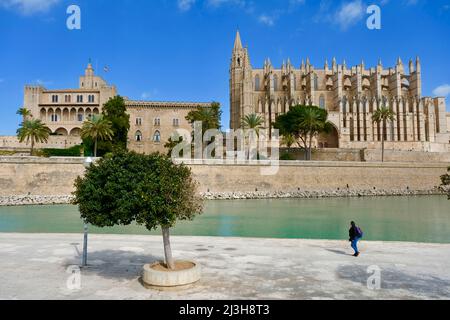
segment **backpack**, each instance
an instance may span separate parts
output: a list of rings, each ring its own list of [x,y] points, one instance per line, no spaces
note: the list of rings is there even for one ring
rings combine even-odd
[[[361,238],[365,235],[364,234],[360,227],[355,227],[356,236],[359,238]]]

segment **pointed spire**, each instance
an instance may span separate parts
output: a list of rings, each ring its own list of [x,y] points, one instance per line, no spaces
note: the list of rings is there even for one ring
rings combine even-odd
[[[421,64],[419,56],[417,56],[416,61],[416,72],[420,73],[421,71]]]
[[[94,72],[94,70],[92,66],[91,59],[89,59],[89,62],[86,69],[85,70],[85,75],[88,76],[93,76]]]
[[[324,67],[327,72],[329,69],[328,60],[327,58],[325,61],[325,67]]]
[[[410,59],[409,64],[409,70],[410,74],[414,73],[415,69],[414,68],[414,64],[412,59]]]
[[[344,58],[343,63],[343,67],[345,71],[347,68],[346,60]]]
[[[235,51],[236,50],[241,49],[243,48],[242,44],[239,30],[237,30],[234,46]]]
[[[363,59],[361,62],[361,68],[364,72],[365,68],[365,63]]]
[[[335,73],[337,70],[337,61],[335,57],[333,57],[332,62],[332,68]]]
[[[378,66],[382,67],[380,66],[382,66],[382,62],[381,57],[378,61]]]
[[[397,65],[400,65],[398,66],[403,65],[403,63],[400,57],[398,57],[397,61]]]

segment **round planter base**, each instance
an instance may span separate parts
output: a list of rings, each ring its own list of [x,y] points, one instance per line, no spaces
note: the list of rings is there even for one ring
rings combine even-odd
[[[164,263],[160,262],[152,264],[146,264],[143,269],[143,276],[142,278],[144,286],[147,288],[162,290],[172,289],[176,290],[185,289],[189,287],[200,280],[201,274],[200,265],[194,262],[182,261],[175,261],[176,269],[173,271],[167,270]]]

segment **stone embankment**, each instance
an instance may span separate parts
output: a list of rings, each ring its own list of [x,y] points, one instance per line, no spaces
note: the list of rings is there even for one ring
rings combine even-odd
[[[356,190],[347,189],[322,191],[291,191],[267,192],[263,191],[247,192],[221,192],[215,193],[209,192],[200,194],[206,200],[234,200],[257,199],[283,199],[296,198],[301,199],[322,198],[355,197],[399,196],[411,196],[434,195],[444,195],[448,191],[441,188],[437,188],[432,190]],[[0,206],[42,205],[70,204],[74,197],[69,195],[51,196],[27,195],[21,196],[0,196]]]
[[[286,192],[282,191],[278,192],[266,192],[262,191],[248,192],[237,192],[231,193],[227,192],[221,193],[203,193],[202,197],[208,200],[227,200],[250,199],[278,199],[297,198],[304,199],[317,198],[350,197],[366,197],[389,196],[411,196],[434,195],[444,195],[445,191],[439,188],[431,190],[356,190],[346,189],[330,191],[298,191]]]
[[[65,204],[69,204],[73,198],[72,196],[66,195],[45,196],[33,195],[17,195],[15,196],[0,196],[0,206],[10,206],[33,205],[50,205]]]

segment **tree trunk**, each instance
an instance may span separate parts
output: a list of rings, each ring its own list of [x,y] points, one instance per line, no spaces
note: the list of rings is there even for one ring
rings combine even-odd
[[[170,241],[170,229],[166,227],[162,227],[163,239],[164,244],[165,260],[166,265],[168,269],[173,270],[175,269],[175,264],[172,255],[172,253]]]
[[[97,157],[97,143],[98,139],[96,137],[94,145],[94,157]]]
[[[312,159],[312,135],[311,133],[309,141],[308,153],[308,157],[309,159],[307,160],[311,161]]]
[[[385,126],[383,121],[382,128],[382,162],[384,162],[384,156],[385,140]]]
[[[31,141],[31,145],[30,156],[33,156],[34,150],[34,138],[32,138]]]

